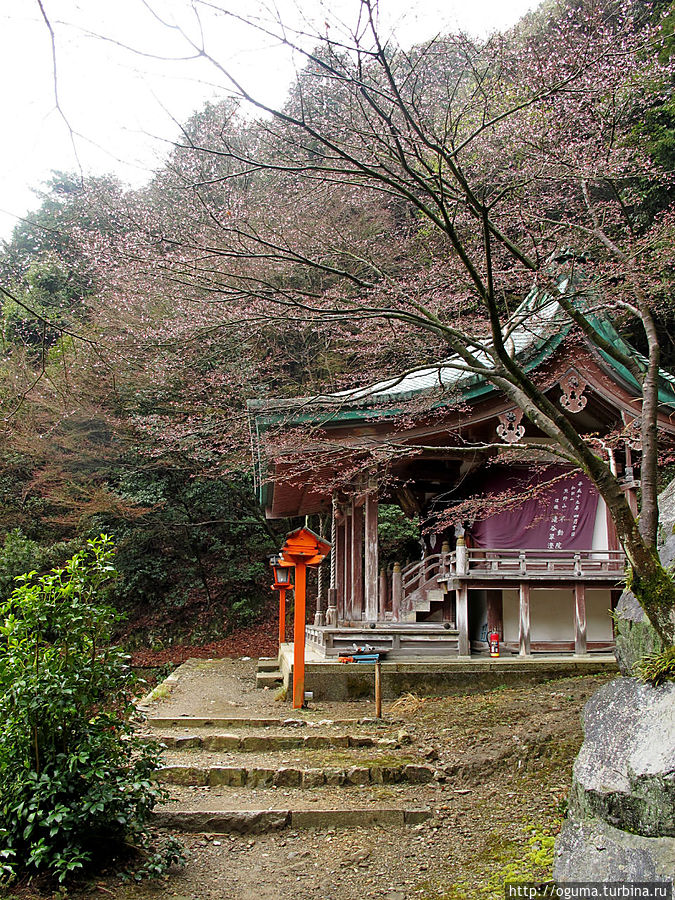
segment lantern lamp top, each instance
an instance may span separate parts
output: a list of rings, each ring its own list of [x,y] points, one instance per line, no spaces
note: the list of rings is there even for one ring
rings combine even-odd
[[[307,565],[319,565],[331,550],[331,544],[307,527],[301,527],[289,533],[281,550],[282,558],[290,563],[297,561],[303,562]]]

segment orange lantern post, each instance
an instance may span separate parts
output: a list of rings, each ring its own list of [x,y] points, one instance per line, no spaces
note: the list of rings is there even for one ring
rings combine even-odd
[[[281,644],[285,642],[286,596],[286,591],[292,587],[291,574],[293,566],[277,555],[270,556],[270,562],[274,575],[274,584],[271,586],[273,590],[279,590],[279,648],[281,648]]]
[[[295,567],[294,647],[293,686],[293,709],[303,708],[304,702],[305,660],[306,590],[306,570],[308,566],[313,567],[320,565],[331,550],[331,544],[304,526],[288,534],[281,552],[282,559]]]

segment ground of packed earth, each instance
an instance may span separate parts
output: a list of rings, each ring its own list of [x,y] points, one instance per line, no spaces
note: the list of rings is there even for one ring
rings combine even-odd
[[[424,784],[411,781],[326,784],[209,787],[194,783],[168,786],[180,808],[197,811],[204,809],[349,809],[354,824],[285,829],[263,833],[177,834],[185,848],[186,864],[155,881],[128,882],[114,866],[87,883],[71,886],[67,895],[75,900],[110,897],[116,900],[381,900],[455,900],[503,897],[504,879],[545,880],[550,876],[550,847],[564,815],[573,762],[582,740],[580,713],[585,702],[611,675],[563,678],[533,686],[511,687],[441,698],[404,697],[384,705],[383,722],[373,722],[374,703],[313,703],[299,715],[272,689],[255,688],[256,660],[201,661],[168,690],[158,690],[150,714],[180,720],[181,716],[279,719],[278,728],[234,730],[239,736],[264,734],[369,735],[373,746],[243,753],[214,753],[199,746],[183,752],[195,767],[240,765],[275,770],[312,764],[312,771],[345,771],[352,767],[421,765],[434,773]],[[429,810],[429,818],[416,824],[359,824],[360,814],[379,807]],[[17,899],[64,896],[26,883],[5,896]],[[180,723],[167,731],[176,738],[208,734],[208,729],[180,728]],[[165,761],[172,766],[181,752],[168,748]],[[285,718],[304,719],[306,725],[282,725]]]

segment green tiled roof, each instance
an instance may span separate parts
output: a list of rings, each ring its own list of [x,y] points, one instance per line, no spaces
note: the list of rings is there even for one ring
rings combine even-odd
[[[484,375],[461,371],[462,359],[456,354],[432,366],[422,367],[400,378],[393,377],[356,389],[304,398],[248,401],[254,456],[258,485],[262,480],[259,438],[267,429],[283,423],[291,426],[343,424],[378,420],[402,414],[408,401],[439,393],[433,404],[437,409],[461,401],[473,401],[499,391]],[[525,371],[533,371],[550,357],[572,329],[572,322],[555,297],[541,292],[535,286],[504,326],[504,334]],[[588,319],[595,331],[618,350],[633,357],[642,365],[646,366],[646,360],[625,342],[608,319],[597,315],[587,315]],[[640,395],[640,385],[630,371],[609,354],[595,347],[604,363],[631,392]],[[662,370],[659,387],[659,402],[675,409],[675,378]],[[477,347],[474,354],[483,365],[489,365],[489,356]],[[566,278],[559,283],[561,292],[567,289],[569,283]]]

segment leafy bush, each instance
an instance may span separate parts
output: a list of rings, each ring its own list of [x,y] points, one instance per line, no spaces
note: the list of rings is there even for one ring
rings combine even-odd
[[[378,521],[379,549],[381,565],[387,567],[396,562],[405,564],[407,560],[420,558],[420,527],[417,519],[412,520],[406,517],[400,507],[392,504],[381,504],[379,508]]]
[[[123,841],[139,847],[149,842],[146,824],[154,804],[164,796],[152,777],[158,765],[157,750],[141,743],[132,734],[129,719],[132,710],[131,675],[121,650],[107,645],[116,616],[101,598],[113,574],[111,539],[103,535],[71,558],[65,567],[36,578],[34,571],[21,577],[11,597],[0,605],[0,870],[10,879],[23,872],[48,874],[63,882],[74,871],[91,865]]]
[[[641,680],[656,687],[667,681],[675,681],[675,647],[667,647],[658,652],[648,654],[639,661],[636,668],[638,676]]]
[[[15,528],[6,534],[3,546],[0,550],[0,596],[4,601],[15,588],[15,579],[22,574],[34,570],[42,572],[62,563],[82,546],[82,541],[63,541],[47,546],[42,546],[37,542],[31,539],[19,528]]]
[[[4,599],[14,588],[14,579],[19,575],[37,567],[37,560],[40,548],[36,542],[29,539],[20,528],[16,528],[6,535],[3,547],[0,551],[0,594]]]

